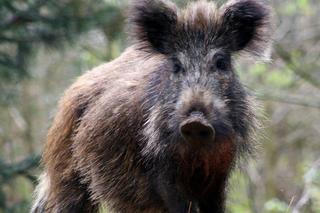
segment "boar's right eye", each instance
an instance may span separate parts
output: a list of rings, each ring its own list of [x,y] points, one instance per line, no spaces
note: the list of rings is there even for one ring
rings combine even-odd
[[[173,66],[173,70],[174,74],[183,73],[185,72],[185,69],[183,68],[181,63],[179,62],[181,61],[175,60],[174,59]]]
[[[230,66],[231,61],[230,63],[231,58],[230,60],[230,55],[222,54],[218,54],[214,56],[213,65],[211,69],[214,70],[225,71],[229,70],[231,65]]]

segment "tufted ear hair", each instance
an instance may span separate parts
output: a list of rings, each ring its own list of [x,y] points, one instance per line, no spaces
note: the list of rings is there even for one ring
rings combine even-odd
[[[271,42],[271,18],[270,9],[259,0],[231,0],[224,5],[220,10],[221,17],[220,21],[219,38],[225,47],[234,52],[243,50],[260,57],[266,57],[267,52],[269,49],[269,45]]]
[[[178,20],[177,13],[177,9],[175,5],[169,1],[163,0],[134,0],[131,6],[129,17],[129,21],[131,29],[132,36],[136,39],[138,43],[142,44],[144,48],[150,48],[164,54],[167,54],[173,51],[174,46],[175,30]]]

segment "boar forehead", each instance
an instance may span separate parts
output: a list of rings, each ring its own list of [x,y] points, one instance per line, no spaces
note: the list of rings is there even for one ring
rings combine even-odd
[[[210,49],[205,52],[201,49],[197,48],[192,48],[194,49],[179,51],[175,56],[181,63],[186,69],[192,69],[195,71],[200,70],[205,70],[210,63],[212,62],[212,58],[213,58],[215,54],[226,51],[222,48],[218,48]]]
[[[214,3],[210,2],[201,1],[196,3],[194,2],[190,4],[187,8],[178,12],[178,22],[176,32],[176,45],[177,51],[182,51],[185,55],[189,55],[195,57],[202,57],[210,52],[210,50],[215,48],[219,46],[219,42],[216,37],[219,26],[220,18],[219,11]]]

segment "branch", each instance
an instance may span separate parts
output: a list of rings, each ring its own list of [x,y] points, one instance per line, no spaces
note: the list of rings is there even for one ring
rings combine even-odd
[[[40,14],[34,15],[33,11],[37,11],[39,14],[39,8],[47,2],[44,0],[38,0],[31,5],[29,6],[27,10],[20,10],[13,6],[12,2],[9,0],[4,0],[4,5],[8,10],[12,12],[13,16],[8,20],[7,20],[3,23],[0,24],[0,27],[4,29],[6,29],[9,27],[19,25],[24,25],[28,23],[33,21],[33,18],[40,16],[38,15]],[[31,16],[29,15],[33,14],[33,16]]]
[[[313,67],[311,67],[305,64],[298,65],[294,60],[289,52],[283,47],[280,44],[276,45],[275,44],[275,49],[278,56],[285,62],[287,67],[300,77],[308,82],[315,87],[319,89],[320,89],[320,82],[311,74],[309,74],[313,72],[311,70],[315,68]]]
[[[310,188],[312,188],[311,184],[312,182],[312,178],[308,178],[307,176],[311,175],[317,171],[320,167],[320,157],[319,159],[312,163],[311,167],[307,172],[305,176],[305,182],[304,180],[305,185],[301,196],[296,204],[292,209],[292,213],[300,213],[300,209],[309,201],[310,197]]]
[[[263,92],[264,93],[259,92],[254,95],[258,98],[257,99],[264,101],[271,101],[295,105],[312,108],[316,108],[320,109],[320,101],[314,101],[308,100],[304,98],[299,97],[294,97],[287,94],[278,94]]]
[[[39,155],[33,155],[17,163],[11,164],[3,164],[1,165],[0,176],[2,176],[4,180],[8,180],[13,177],[17,175],[23,175],[27,174],[27,171],[38,166],[41,158]]]

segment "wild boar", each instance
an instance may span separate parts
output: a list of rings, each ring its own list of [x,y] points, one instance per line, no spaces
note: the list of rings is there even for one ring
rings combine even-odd
[[[100,203],[105,203],[112,211],[129,213],[134,212],[201,212],[222,213],[225,209],[225,195],[229,175],[239,159],[244,158],[252,153],[254,145],[251,139],[256,125],[256,121],[254,100],[242,84],[233,68],[233,56],[242,53],[248,53],[256,58],[263,57],[270,44],[271,30],[269,7],[257,0],[242,0],[230,1],[218,8],[214,2],[198,1],[191,3],[183,9],[179,9],[171,2],[163,0],[134,0],[129,13],[130,37],[134,42],[119,58],[95,68],[81,76],[66,92],[59,105],[58,111],[48,135],[43,156],[44,172],[36,192],[37,196],[32,212],[97,212]]]

